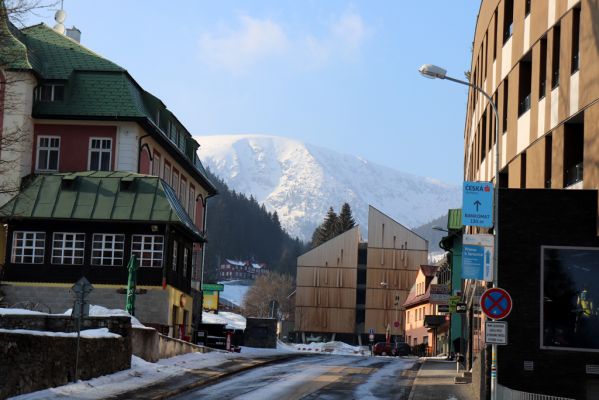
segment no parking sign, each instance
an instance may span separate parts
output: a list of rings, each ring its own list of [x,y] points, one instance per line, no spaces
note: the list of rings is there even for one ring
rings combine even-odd
[[[508,292],[500,288],[490,288],[482,294],[480,302],[481,309],[486,316],[492,319],[502,319],[508,316],[512,308],[512,299]]]

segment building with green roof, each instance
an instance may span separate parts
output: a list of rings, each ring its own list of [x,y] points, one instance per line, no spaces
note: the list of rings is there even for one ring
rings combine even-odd
[[[136,303],[136,317],[168,333],[173,301],[180,303],[183,296],[191,297],[191,265],[194,243],[203,242],[204,237],[187,214],[172,188],[158,177],[124,172],[88,172],[39,175],[32,179],[20,193],[0,208],[0,222],[8,224],[7,258],[4,267],[4,293],[16,303],[30,301],[46,305],[53,312],[61,312],[71,307],[72,299],[68,292],[70,285],[84,276],[94,284],[92,303],[110,308],[124,308],[128,273],[126,266],[132,255],[136,255],[138,261],[137,284],[141,290]]]
[[[74,229],[85,222],[89,226],[109,226],[112,233],[125,236],[123,258],[132,250],[127,238],[139,227],[158,227],[164,238],[160,261],[151,259],[163,266],[168,265],[169,257],[185,257],[183,247],[174,251],[169,236],[174,231],[186,237],[177,245],[190,244],[192,252],[186,256],[191,265],[186,277],[190,285],[171,278],[165,268],[146,269],[138,277],[147,286],[158,285],[169,298],[168,311],[160,310],[159,315],[168,315],[168,320],[159,323],[165,326],[191,322],[192,301],[184,302],[190,287],[200,289],[207,199],[217,193],[197,155],[199,144],[181,122],[160,99],[143,89],[126,69],[100,55],[73,39],[43,24],[18,29],[9,20],[4,5],[0,0],[0,74],[6,83],[0,86],[2,137],[18,137],[12,148],[2,147],[0,154],[0,190],[0,204],[4,213],[2,218],[8,225],[7,243],[0,243],[0,252],[20,240],[35,244],[37,240],[14,236],[15,229],[27,221],[38,232],[60,232],[73,240],[77,237]],[[16,267],[15,256],[9,249],[3,283],[25,285],[24,280],[39,288],[44,282],[53,287],[69,288],[76,269],[67,264],[59,266],[44,258],[42,264]],[[94,284],[117,284],[113,279],[95,272],[87,278]],[[94,251],[93,232],[85,230],[84,250],[87,257]],[[120,277],[125,267],[99,269]],[[46,235],[45,257],[50,257],[52,240]],[[21,186],[26,188],[16,198],[12,198]],[[68,188],[69,183],[77,186],[76,192]],[[90,271],[99,271],[90,264]]]

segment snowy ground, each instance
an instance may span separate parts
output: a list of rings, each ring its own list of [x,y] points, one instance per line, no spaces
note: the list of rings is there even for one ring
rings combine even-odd
[[[224,286],[224,290],[220,293],[219,297],[229,301],[237,305],[237,306],[241,306],[243,302],[243,299],[247,291],[252,285],[246,281],[222,281],[218,283],[225,285]]]
[[[221,364],[229,359],[241,357],[253,358],[259,356],[278,354],[289,354],[300,351],[309,352],[320,352],[334,354],[344,354],[359,355],[362,349],[339,342],[334,342],[305,345],[290,345],[279,342],[277,349],[262,349],[242,347],[241,353],[233,353],[218,351],[207,353],[191,353],[167,359],[160,360],[156,363],[149,363],[135,356],[132,357],[131,369],[104,376],[86,381],[81,381],[63,386],[40,391],[15,397],[12,399],[60,399],[66,397],[72,397],[80,399],[101,399],[151,384],[174,376],[183,374],[190,370],[207,368]]]

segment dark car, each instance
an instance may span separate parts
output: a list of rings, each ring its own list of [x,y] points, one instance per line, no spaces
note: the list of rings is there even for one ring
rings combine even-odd
[[[410,354],[410,347],[407,343],[401,342],[397,343],[377,342],[373,347],[373,355],[392,356],[406,356]]]

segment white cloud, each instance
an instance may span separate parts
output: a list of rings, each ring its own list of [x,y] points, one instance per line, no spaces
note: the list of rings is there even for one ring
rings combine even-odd
[[[346,12],[337,20],[332,23],[331,28],[331,32],[334,38],[345,45],[350,49],[354,50],[359,48],[365,40],[367,33],[366,27],[360,15],[354,12]]]
[[[239,26],[233,29],[229,27],[221,29],[219,33],[203,33],[200,38],[200,56],[205,62],[214,66],[224,68],[235,74],[241,74],[257,64],[276,57],[288,57],[293,64],[312,68],[325,66],[333,59],[351,57],[357,53],[369,35],[369,31],[360,14],[352,10],[347,10],[343,13],[331,19],[331,23],[327,25],[324,33],[318,36],[311,34],[306,34],[290,37],[281,24],[269,19],[261,19],[243,15],[239,15]]]
[[[272,20],[266,19],[262,20],[243,15],[239,17],[240,27],[236,30],[229,29],[219,34],[205,33],[201,35],[200,40],[201,57],[211,64],[224,67],[234,73],[241,73],[253,65],[274,54],[280,54],[285,52],[289,44],[288,38],[282,27]]]

